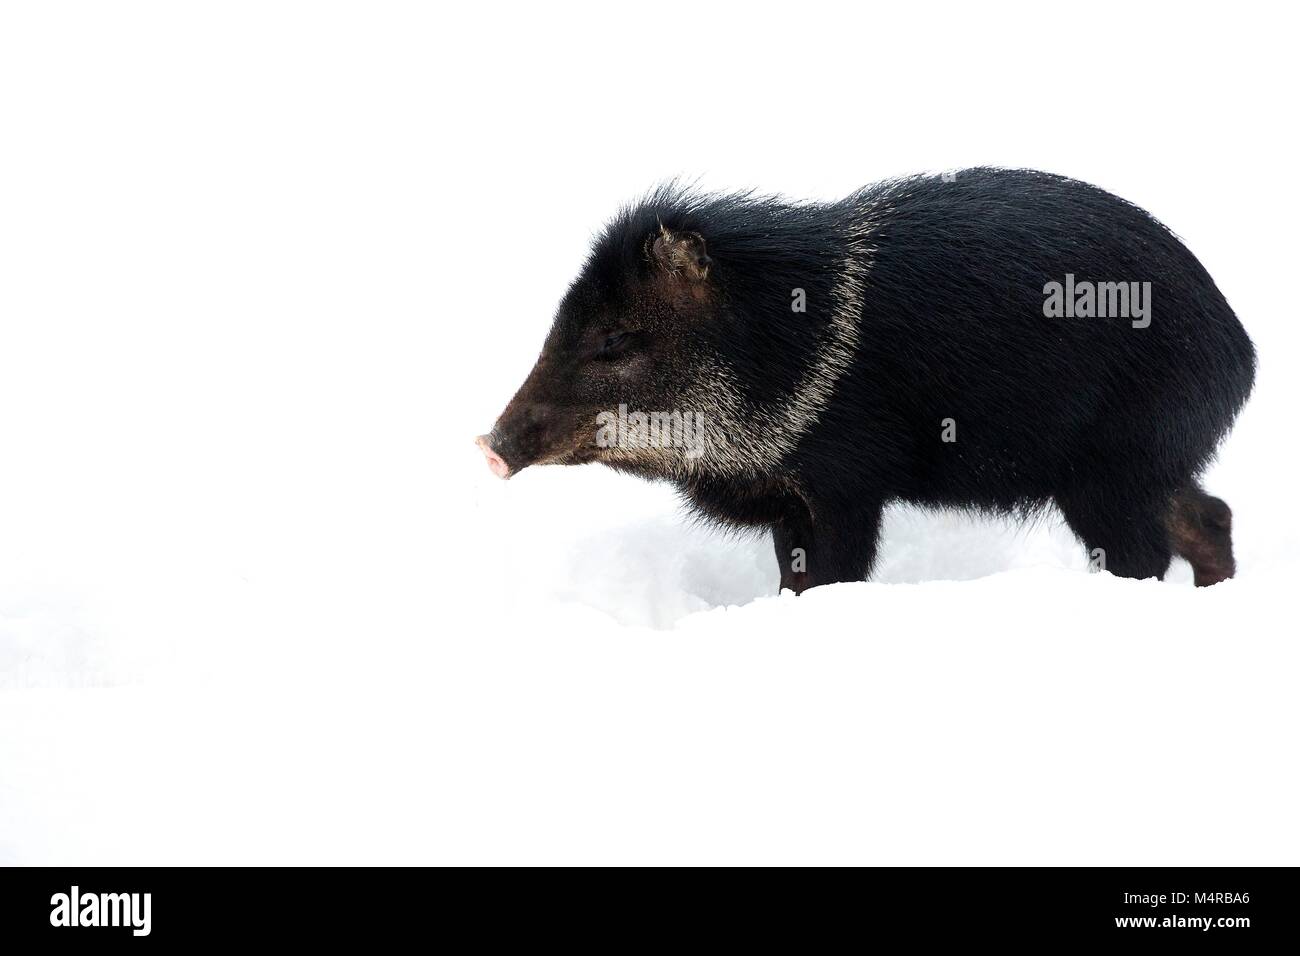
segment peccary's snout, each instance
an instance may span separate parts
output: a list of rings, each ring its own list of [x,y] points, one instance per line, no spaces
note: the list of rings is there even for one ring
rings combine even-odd
[[[476,438],[476,443],[482,451],[493,474],[502,479],[509,479],[511,472],[509,466],[503,458],[492,448],[490,436],[483,435]]]
[[[489,468],[497,477],[506,479],[534,463],[559,457],[569,451],[569,447],[561,447],[559,436],[562,430],[558,428],[554,411],[549,405],[513,401],[503,414],[490,433],[479,437],[476,442],[485,456]]]

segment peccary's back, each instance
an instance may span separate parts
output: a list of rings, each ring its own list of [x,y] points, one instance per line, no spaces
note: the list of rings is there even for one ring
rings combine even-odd
[[[1006,506],[1051,495],[1065,483],[1085,480],[1088,469],[1131,469],[1145,481],[1174,485],[1203,467],[1251,391],[1255,356],[1249,338],[1205,269],[1170,231],[1136,206],[1083,183],[1030,171],[967,170],[950,182],[931,177],[881,185],[856,199],[872,212],[870,267],[865,287],[860,352],[806,452],[816,455],[842,436],[866,451],[862,461],[896,495],[917,500]]]

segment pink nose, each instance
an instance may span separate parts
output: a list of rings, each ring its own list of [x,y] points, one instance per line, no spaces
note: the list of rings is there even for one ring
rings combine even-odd
[[[476,439],[476,443],[482,451],[493,474],[502,479],[508,479],[510,475],[510,468],[503,458],[493,450],[487,436],[480,436]]]

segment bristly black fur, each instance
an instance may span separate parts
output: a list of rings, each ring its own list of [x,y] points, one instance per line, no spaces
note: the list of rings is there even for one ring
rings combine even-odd
[[[668,184],[620,213],[603,233],[562,305],[538,368],[493,432],[508,461],[599,460],[640,475],[673,479],[701,514],[726,526],[772,528],[785,586],[796,588],[865,576],[872,564],[881,508],[890,501],[1023,514],[1054,501],[1080,538],[1118,575],[1162,576],[1172,551],[1211,555],[1217,568],[1233,567],[1222,512],[1195,483],[1253,388],[1255,357],[1250,340],[1204,267],[1166,227],[1138,207],[1085,183],[1039,172],[980,168],[947,178],[917,177],[881,183],[834,203],[796,203],[750,193],[706,194]],[[635,408],[695,408],[727,426],[730,453],[707,456],[692,468],[669,456],[610,456],[587,449],[583,417],[620,402]],[[1150,325],[1136,328],[1125,316],[1068,318],[1044,315],[1046,284],[1150,283]],[[616,330],[626,331],[617,361],[594,364],[592,342]],[[1193,518],[1214,515],[1215,528],[1197,532]],[[806,312],[792,311],[792,291],[803,290]]]

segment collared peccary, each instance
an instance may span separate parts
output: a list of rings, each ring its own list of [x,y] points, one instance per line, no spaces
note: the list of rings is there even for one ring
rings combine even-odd
[[[1203,266],[1166,227],[1138,207],[1085,183],[1040,172],[983,168],[879,183],[834,203],[797,203],[749,194],[709,195],[665,185],[617,216],[602,234],[563,300],[535,367],[480,446],[497,476],[508,477],[530,465],[599,462],[640,476],[670,480],[703,517],[731,527],[771,528],[785,588],[861,580],[871,571],[883,505],[893,501],[1025,516],[1054,502],[1097,563],[1118,576],[1162,578],[1174,552],[1190,560],[1199,586],[1233,575],[1229,508],[1195,483],[1253,388],[1255,355],[1249,338]]]

